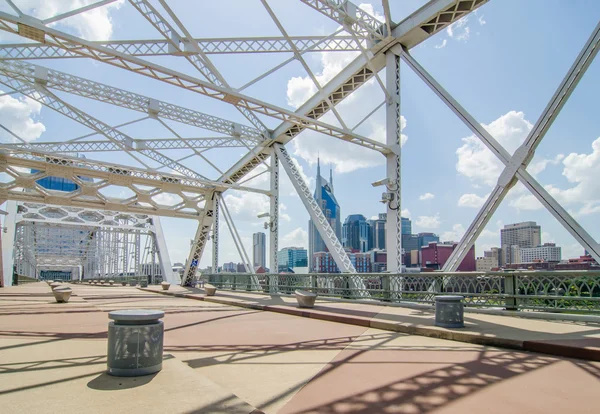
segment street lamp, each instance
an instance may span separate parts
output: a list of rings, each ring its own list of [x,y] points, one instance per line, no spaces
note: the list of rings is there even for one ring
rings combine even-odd
[[[269,228],[273,228],[273,220],[271,220],[269,221],[264,223],[264,229],[266,230]],[[256,216],[259,218],[265,218],[269,217],[270,219],[270,213],[266,212],[258,215]]]

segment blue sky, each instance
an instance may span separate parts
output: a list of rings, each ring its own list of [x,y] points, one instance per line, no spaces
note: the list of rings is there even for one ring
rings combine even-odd
[[[600,18],[600,3],[593,0],[491,0],[472,14],[413,49],[411,54],[481,123],[512,153],[537,119]],[[497,180],[501,166],[449,109],[403,63],[402,70],[402,113],[407,123],[403,132],[407,138],[402,155],[403,169],[402,206],[413,219],[413,231],[434,231],[445,240],[458,240]],[[596,116],[600,79],[600,63],[594,62],[536,152],[529,170],[598,241],[600,237],[600,185],[595,178],[600,174],[600,118]],[[369,184],[385,176],[384,156],[316,133],[305,132],[286,146],[313,185],[318,153],[326,176],[330,163],[333,167],[336,196],[341,205],[342,217],[358,213],[371,217],[385,210],[379,201],[381,190]],[[212,2],[172,1],[172,7],[195,37],[276,36],[281,35],[258,0]],[[240,113],[221,102],[96,62],[80,59],[33,62],[246,124]],[[555,219],[532,198],[524,187],[515,185],[476,244],[478,256],[485,249],[499,244],[499,227],[507,223],[534,220],[543,226],[543,242],[555,242],[563,247],[563,257],[573,257],[584,252]],[[160,38],[160,34],[127,2],[118,2],[83,16],[68,19],[55,27],[92,40]],[[15,95],[0,98],[0,122],[32,140],[47,141],[70,139],[88,132],[87,128]],[[243,92],[293,110],[315,91],[301,64],[296,60]],[[289,35],[326,35],[338,29],[337,24],[296,0],[270,0],[270,5]],[[213,62],[232,87],[239,87],[262,72],[289,58],[290,54],[212,55]],[[225,197],[247,250],[251,251],[251,234],[262,229],[263,221],[255,216],[268,210],[268,199],[258,194],[227,192]],[[306,245],[308,215],[284,176],[281,197],[280,246]],[[384,99],[380,86],[372,80],[338,107],[346,123],[352,126]],[[189,220],[162,218],[172,262],[184,260],[196,227]],[[111,126],[139,118],[141,114],[67,94],[58,94]],[[327,81],[354,57],[353,52],[307,53],[307,63],[320,81]],[[43,18],[88,2],[81,0],[25,0],[14,2],[25,11]],[[121,129],[134,138],[170,137],[168,131],[155,121],[148,120]],[[357,132],[383,141],[384,112],[378,110]],[[211,161],[224,170],[243,154],[242,148],[208,151]],[[220,262],[240,260],[224,223],[220,233]],[[393,21],[402,20],[425,1],[391,1]],[[195,76],[195,69],[182,59],[170,58],[148,59]],[[166,122],[184,137],[213,136],[217,134],[173,122]],[[218,178],[218,172],[197,157],[183,163],[212,178]],[[87,157],[120,163],[132,163],[125,155],[95,153]],[[384,14],[379,1],[360,6],[378,15]],[[266,189],[266,174],[248,184]],[[212,246],[208,244],[201,265],[209,265]],[[0,42],[23,42],[2,32]],[[260,116],[269,128],[275,128],[280,122]],[[323,120],[338,125],[330,113]],[[5,3],[0,2],[1,11],[12,12]]]

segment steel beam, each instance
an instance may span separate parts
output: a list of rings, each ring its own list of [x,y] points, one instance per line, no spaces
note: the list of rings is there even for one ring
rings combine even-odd
[[[29,17],[17,17],[0,11],[0,29],[13,34],[19,34],[18,26],[26,26],[38,31],[43,35],[45,42],[77,53],[84,56],[175,86],[209,97],[229,103],[239,108],[245,109],[284,121],[290,122],[300,127],[314,130],[346,141],[350,137],[358,138],[369,147],[373,146],[380,148],[381,144],[374,140],[354,134],[347,130],[300,115],[294,112],[245,95],[180,72],[175,71],[142,59],[114,51],[104,47],[95,45],[91,42],[42,25]]]
[[[239,255],[244,265],[246,273],[255,273],[253,264],[250,260],[234,222],[229,212],[228,208],[224,199],[219,195],[218,200],[222,208],[223,216],[225,219],[226,223]]]
[[[136,150],[141,149],[152,149],[156,150],[175,149],[191,149],[189,148],[200,149],[245,147],[238,139],[230,137],[222,138],[218,137],[212,138],[192,138],[132,139],[132,148]],[[57,142],[32,142],[25,144],[0,144],[0,146],[8,150],[15,149],[30,149],[34,151],[67,153],[92,152],[105,152],[122,151],[122,148],[117,144],[111,141],[104,140],[100,141],[95,140],[93,141]]]
[[[546,107],[523,143],[515,152],[510,163],[501,174],[495,187],[444,266],[444,271],[455,271],[458,267],[509,191],[516,182],[516,171],[521,167],[525,169],[533,158],[537,147],[556,118],[597,54],[600,41],[600,22],[594,30]],[[599,254],[598,248],[587,251]]]
[[[275,149],[272,149],[271,154],[270,177],[270,196],[269,229],[270,256],[269,265],[272,273],[279,273],[278,266],[278,237],[279,233],[278,229],[279,219],[279,160]]]
[[[386,55],[386,85],[390,99],[386,103],[386,141],[389,146],[396,146],[397,152],[386,155],[386,167],[388,183],[385,188],[387,193],[392,195],[392,199],[387,204],[386,239],[387,263],[387,271],[391,273],[402,273],[401,214],[401,136],[402,132],[401,123],[400,57],[389,51]]]
[[[166,119],[201,128],[226,135],[238,137],[253,144],[263,141],[260,131],[252,127],[246,126],[232,121],[217,117],[138,94],[41,66],[23,62],[16,62],[0,61],[0,72],[7,76],[31,83],[35,82],[36,74],[45,76],[45,86],[50,89],[57,90],[107,103],[147,114],[160,119]]]
[[[214,204],[213,217],[212,240],[213,244],[212,259],[212,273],[219,273],[219,229],[220,231],[219,222],[219,217],[220,207],[219,203],[220,197],[220,193],[219,196],[215,198]]]
[[[374,76],[374,71],[369,66],[378,72],[385,67],[386,63],[384,52],[395,44],[399,44],[409,49],[416,46],[446,27],[484,4],[487,0],[432,0],[406,18],[394,27],[392,31],[392,39],[376,42],[370,50],[374,55],[369,61],[363,53],[343,69],[323,87],[323,94],[315,94],[299,107],[296,112],[317,119],[324,115],[330,108],[328,101],[335,106]],[[225,182],[235,182],[243,177],[269,155],[268,145],[260,145],[256,155],[249,154],[241,159],[224,174],[219,180]],[[287,143],[306,128],[287,122],[283,122],[274,130],[272,135],[277,142],[283,144]]]
[[[303,203],[338,267],[341,273],[357,273],[355,269],[333,229],[327,220],[320,206],[318,205],[306,183],[287,152],[283,146],[279,144],[274,144],[275,151],[282,165],[300,198]]]
[[[201,51],[206,55],[221,54],[274,53],[293,53],[291,46],[284,37],[257,37],[255,38],[230,38],[194,39]],[[4,60],[78,58],[86,57],[79,54],[56,46],[39,43],[15,43],[0,45],[0,60]],[[317,36],[289,36],[296,49],[302,53],[319,52],[360,51],[352,36],[343,35],[334,37],[323,42],[323,37]],[[158,40],[102,41],[92,43],[133,56],[171,56],[176,53],[169,48],[171,42]]]
[[[216,193],[212,192],[207,196],[204,208],[199,219],[197,231],[187,260],[183,277],[181,283],[182,286],[192,286],[195,284],[196,274],[201,258],[213,224],[213,218],[215,206]]]

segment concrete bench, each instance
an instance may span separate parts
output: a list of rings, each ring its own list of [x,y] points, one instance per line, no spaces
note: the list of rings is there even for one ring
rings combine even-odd
[[[72,289],[66,286],[58,286],[53,289],[53,294],[57,303],[67,303],[69,300],[72,293]]]
[[[300,290],[295,290],[295,297],[297,301],[300,308],[313,308],[318,295],[312,292]]]
[[[441,295],[435,297],[435,325],[446,328],[460,328],[464,327],[464,306],[462,301],[464,298],[463,296],[449,295]]]
[[[217,288],[214,286],[210,284],[206,284],[204,285],[204,289],[205,291],[207,296],[214,296],[216,293]]]
[[[123,281],[121,282],[122,286],[126,286],[127,284],[127,282],[125,281]]]
[[[109,285],[112,285],[110,286],[114,285],[114,280],[109,280],[108,284],[109,282]]]
[[[108,334],[108,344],[107,371],[109,375],[120,376],[136,376],[147,375],[159,372],[162,368],[164,325],[160,319],[164,317],[164,312],[157,310],[121,310],[109,312],[109,318],[113,320],[109,323]]]
[[[161,281],[161,286],[164,291],[169,290],[171,284],[169,282],[163,281],[162,283]]]

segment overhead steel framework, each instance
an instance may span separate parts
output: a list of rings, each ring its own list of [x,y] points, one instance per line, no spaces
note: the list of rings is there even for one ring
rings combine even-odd
[[[600,262],[600,246],[526,170],[538,145],[598,51],[599,25],[522,146],[511,156],[413,57],[409,50],[483,5],[488,0],[431,0],[400,22],[394,21],[388,0],[382,0],[384,18],[377,18],[348,0],[297,0],[309,9],[334,21],[340,28],[326,36],[290,36],[267,0],[260,1],[281,35],[272,37],[194,38],[195,27],[187,27],[166,0],[130,0],[127,6],[135,10],[156,30],[158,39],[90,41],[58,29],[54,23],[98,7],[107,7],[113,0],[98,1],[41,21],[22,12],[17,1],[7,3],[13,12],[0,12],[0,30],[26,38],[29,42],[0,44],[0,84],[10,93],[26,96],[90,129],[88,134],[71,138],[63,135],[50,141],[29,142],[2,125],[13,141],[0,144],[0,171],[7,177],[0,186],[0,201],[7,200],[129,213],[188,218],[198,221],[197,232],[190,251],[182,283],[193,283],[206,243],[213,240],[213,267],[218,265],[219,217],[225,218],[247,271],[253,270],[222,194],[232,189],[257,192],[269,197],[270,265],[277,265],[279,209],[279,166],[284,169],[342,272],[356,271],[284,146],[306,129],[381,153],[387,162],[388,215],[387,249],[388,271],[401,273],[401,131],[400,70],[401,62],[414,71],[506,166],[495,188],[443,270],[455,270],[515,181],[521,181],[577,240]],[[45,59],[89,59],[160,83],[162,87],[191,92],[214,100],[216,109],[228,104],[243,115],[245,122],[234,121],[40,65]],[[294,111],[257,98],[244,91],[293,61],[300,64],[318,91]],[[242,85],[231,85],[211,60],[216,54],[291,53],[291,57]],[[369,80],[379,85],[385,100],[360,122],[348,124],[336,107]],[[306,62],[306,53],[352,51],[357,56],[328,82],[321,83]],[[143,114],[140,118],[114,125],[86,112],[78,103],[84,98]],[[383,106],[386,114],[386,138],[384,143],[357,133],[357,127]],[[173,135],[160,138],[135,137],[122,131],[126,126],[142,122],[153,122]],[[42,178],[56,176],[70,179],[79,186],[76,190],[62,193],[44,189],[36,182]],[[244,148],[246,153],[223,172],[212,157],[215,149]],[[271,182],[267,189],[256,189],[246,183],[260,164]],[[97,153],[122,152],[132,160],[129,166],[97,160]],[[183,138],[169,123],[199,129],[193,138]],[[267,117],[281,122],[274,128],[267,128]],[[326,113],[337,121],[336,125],[321,120]],[[188,71],[180,71],[180,61],[190,66]],[[119,187],[130,195],[108,191]],[[86,154],[87,159],[78,158],[75,154]],[[386,77],[378,75],[386,67]]]

